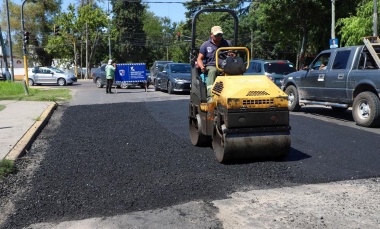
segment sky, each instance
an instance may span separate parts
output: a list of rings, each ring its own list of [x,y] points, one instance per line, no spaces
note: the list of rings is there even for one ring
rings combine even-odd
[[[143,0],[143,3],[148,3],[149,7],[149,11],[153,12],[156,16],[162,17],[166,17],[171,18],[172,22],[176,22],[185,21],[185,14],[186,10],[185,7],[180,3],[186,2],[186,0]],[[77,0],[63,0],[62,9],[65,10],[70,3],[72,3],[76,4]],[[108,1],[104,0],[103,6],[104,5],[104,10],[108,9]]]
[[[176,22],[185,21],[185,14],[186,10],[185,8],[181,3],[185,1],[183,0],[149,0],[151,1],[147,1],[150,8],[149,10],[151,11],[157,16],[171,18],[172,22]],[[167,2],[171,2],[172,3],[167,3]],[[182,2],[180,3],[176,3],[178,2]]]
[[[149,7],[149,11],[153,12],[156,16],[162,17],[166,17],[171,18],[172,22],[176,22],[185,21],[185,14],[186,10],[185,7],[180,3],[186,2],[186,0],[143,0],[143,3],[148,3]],[[78,0],[63,0],[62,9],[62,10],[66,10],[68,5],[71,3],[73,4],[77,4]],[[104,9],[107,10],[108,8],[108,1],[106,0],[102,0],[105,2],[101,4],[104,5]],[[22,4],[23,0],[12,0],[18,4]],[[25,4],[34,4],[32,3],[26,2]]]

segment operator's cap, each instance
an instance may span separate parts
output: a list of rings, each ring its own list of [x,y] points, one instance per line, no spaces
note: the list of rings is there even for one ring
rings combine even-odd
[[[213,26],[211,29],[211,33],[214,35],[219,34],[223,34],[222,28],[219,26]]]
[[[112,64],[112,59],[109,59],[108,63],[109,65]]]

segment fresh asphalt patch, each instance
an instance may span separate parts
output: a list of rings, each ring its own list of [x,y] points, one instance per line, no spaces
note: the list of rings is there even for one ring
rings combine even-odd
[[[225,199],[234,192],[295,186],[300,185],[380,176],[377,134],[330,123],[326,125],[323,121],[301,116],[291,116],[292,134],[292,148],[288,158],[283,161],[271,160],[252,161],[226,165],[216,163],[212,149],[192,146],[188,136],[188,100],[175,100],[138,103],[124,103],[97,105],[71,106],[66,108],[59,107],[56,112],[60,118],[52,119],[26,157],[35,158],[41,157],[39,164],[32,175],[23,177],[31,181],[20,181],[24,186],[25,191],[19,195],[14,207],[15,211],[4,224],[6,228],[22,228],[34,223],[63,221],[112,216],[134,212],[158,209],[200,200],[208,202]],[[17,173],[9,177],[17,184]],[[27,172],[19,168],[19,174]]]

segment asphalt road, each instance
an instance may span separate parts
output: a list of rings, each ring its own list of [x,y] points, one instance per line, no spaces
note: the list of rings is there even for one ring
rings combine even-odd
[[[8,188],[0,194],[3,212],[6,212],[1,228],[51,228],[63,222],[96,218],[100,221],[87,228],[239,228],[242,224],[249,228],[265,228],[261,226],[237,223],[235,227],[223,222],[223,217],[217,217],[221,212],[215,201],[227,200],[237,193],[242,192],[273,190],[284,188],[296,188],[305,185],[357,180],[380,177],[379,128],[372,129],[360,128],[353,123],[350,110],[337,114],[326,108],[307,108],[299,113],[292,113],[290,117],[292,145],[289,157],[282,161],[270,160],[250,161],[228,165],[223,165],[216,162],[211,147],[200,148],[191,145],[188,134],[187,114],[188,110],[188,94],[170,95],[150,89],[146,92],[141,89],[121,89],[118,94],[107,95],[103,89],[94,89],[92,84],[86,82],[73,87],[74,100],[67,104],[61,104],[46,127],[23,160],[17,161],[18,173],[10,176],[1,184]],[[340,228],[326,226],[326,222],[321,223],[318,218],[313,225],[294,226],[291,228]],[[106,220],[110,218],[110,224],[103,227],[100,219]],[[120,215],[127,216],[128,221],[112,218]],[[288,228],[275,225],[271,228]],[[250,204],[256,198],[250,196]],[[70,228],[65,224],[58,228]]]

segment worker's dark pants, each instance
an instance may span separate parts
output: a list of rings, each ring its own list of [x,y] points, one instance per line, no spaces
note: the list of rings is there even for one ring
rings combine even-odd
[[[106,92],[107,93],[111,93],[111,89],[113,84],[113,79],[107,79]]]

